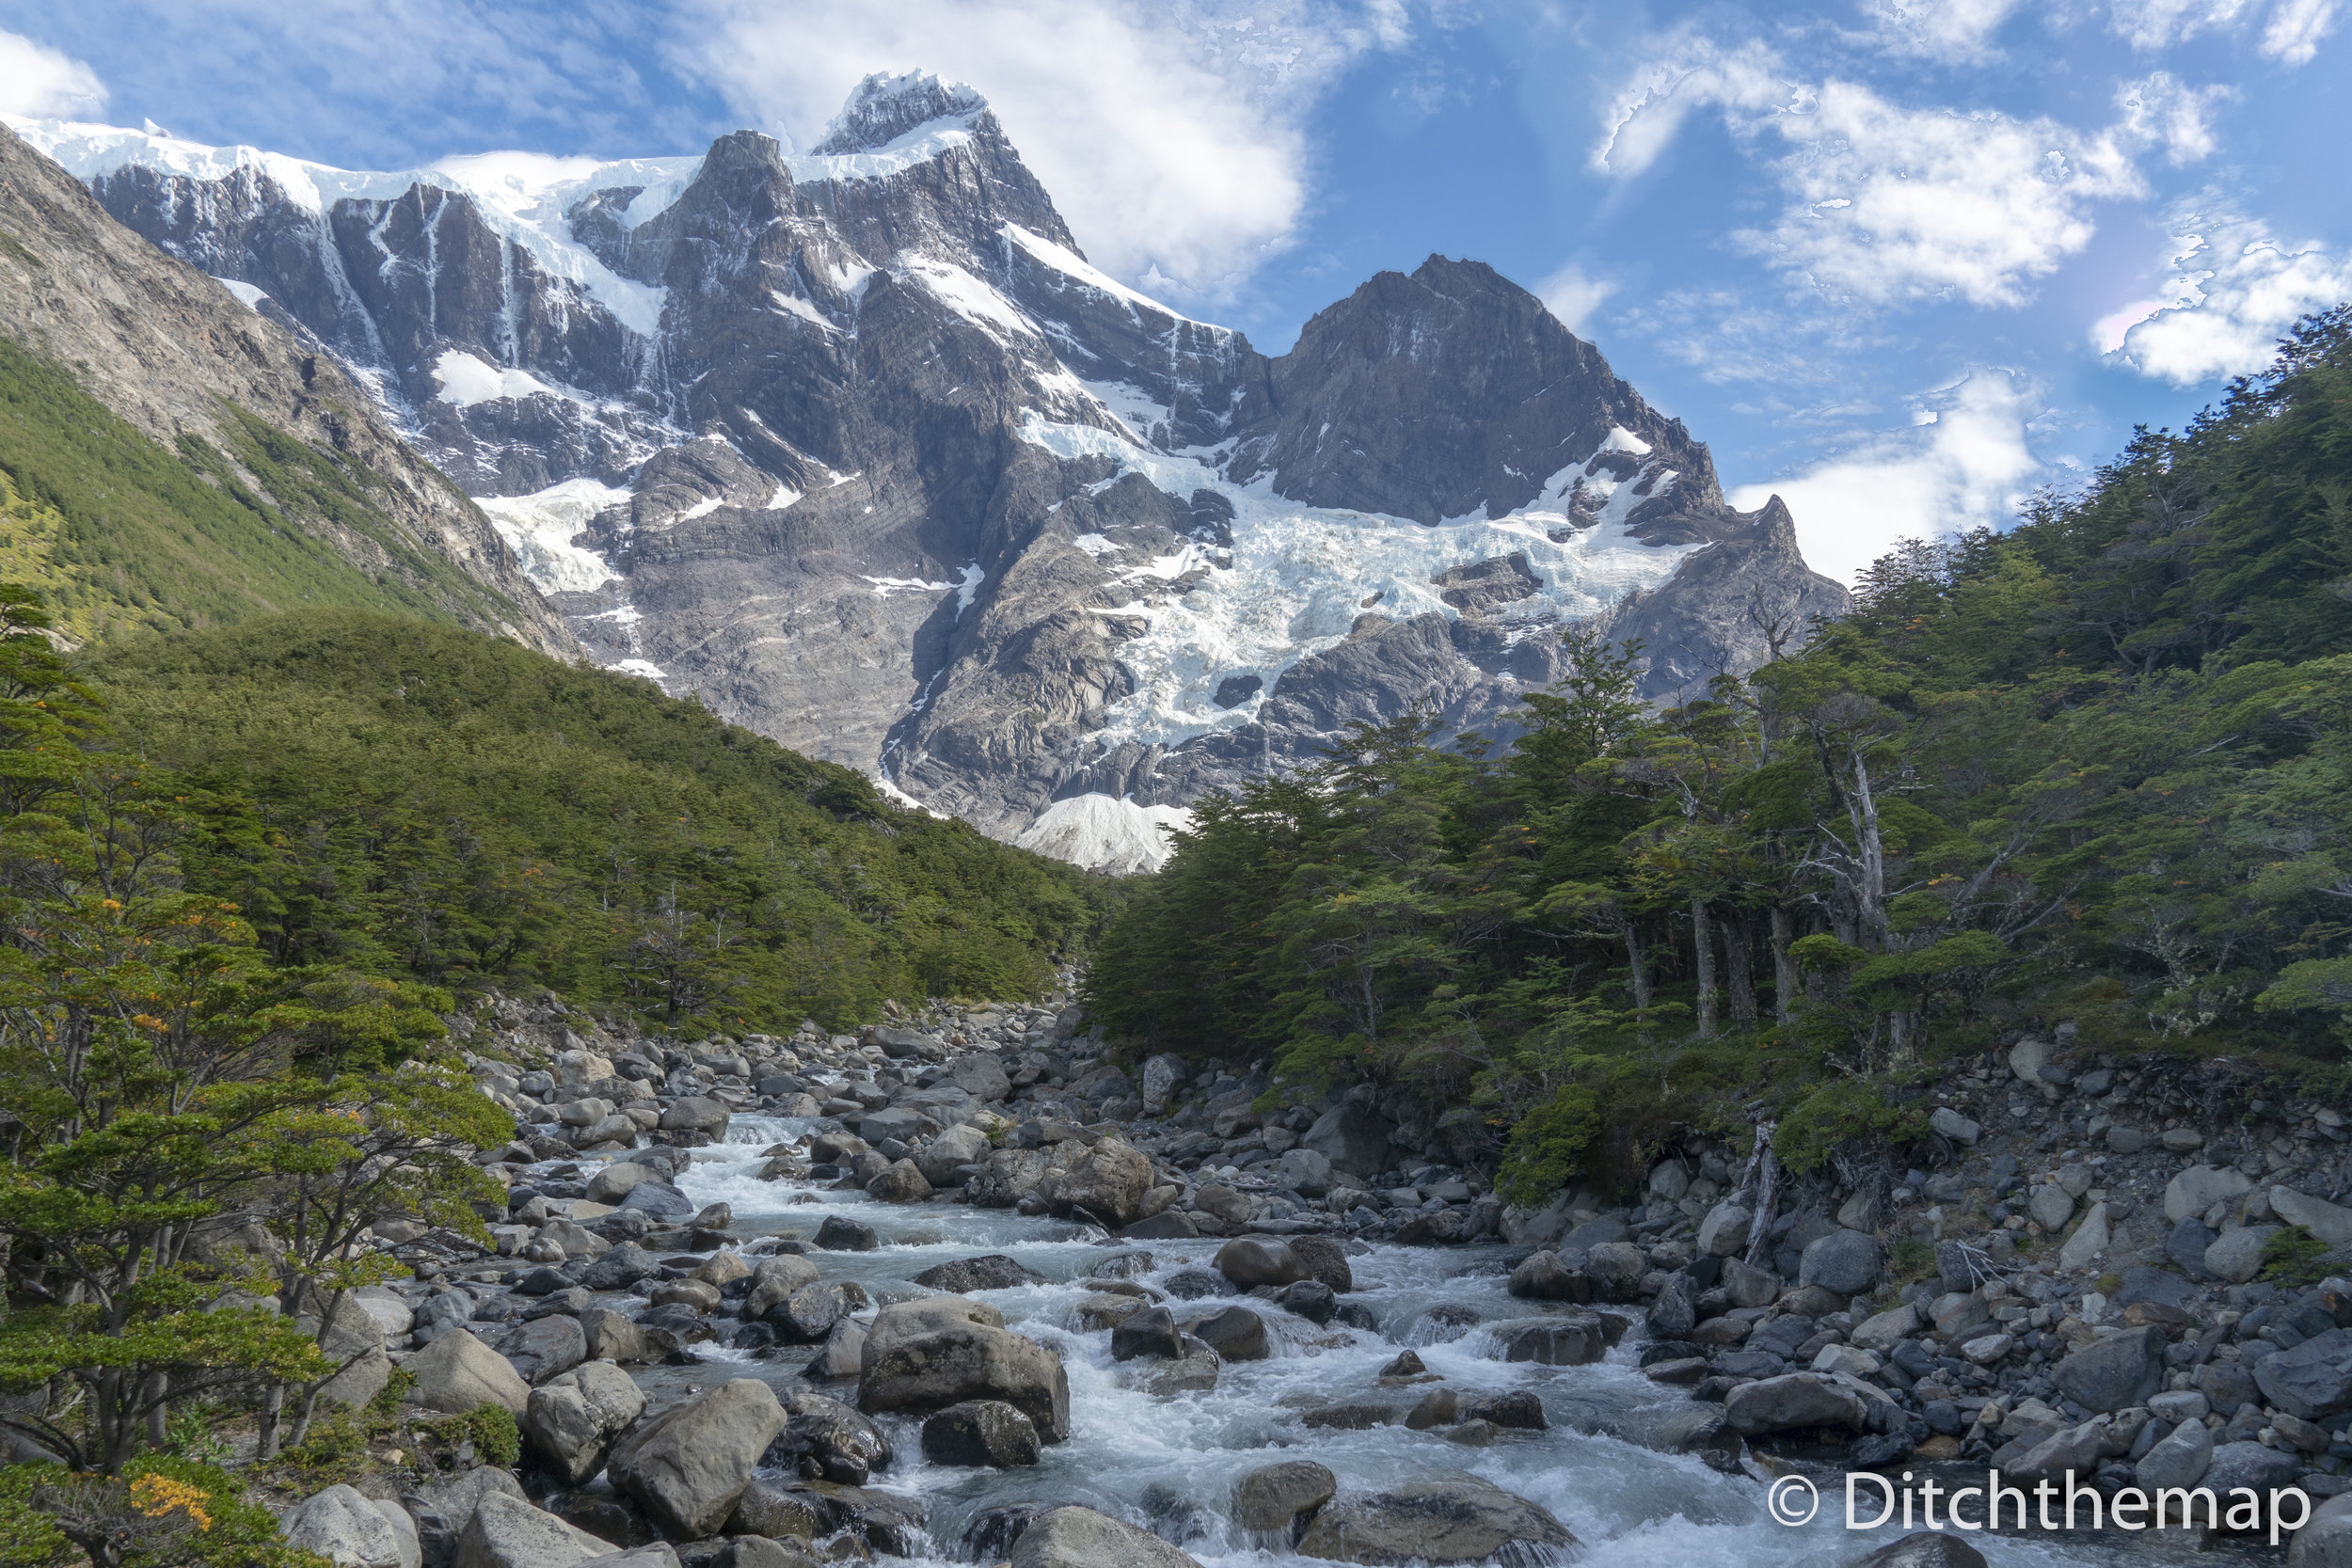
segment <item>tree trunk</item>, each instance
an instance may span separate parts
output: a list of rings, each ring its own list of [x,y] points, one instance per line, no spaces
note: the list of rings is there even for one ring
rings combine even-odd
[[[1629,956],[1632,994],[1636,1009],[1646,1014],[1652,1004],[1651,981],[1645,968],[1635,925],[1629,918],[1620,921],[1621,932]]]
[[[276,1458],[279,1450],[280,1424],[285,1399],[285,1388],[282,1382],[274,1380],[266,1395],[257,1421],[257,1459],[265,1462]]]
[[[1789,1023],[1799,985],[1798,971],[1789,951],[1793,939],[1792,923],[1787,907],[1776,903],[1770,910],[1770,937],[1775,986],[1775,1019],[1782,1023]]]
[[[1723,923],[1725,965],[1724,982],[1733,1026],[1740,1030],[1754,1030],[1757,1022],[1757,1010],[1751,966],[1753,923],[1750,911],[1736,908],[1728,911]]]
[[[1861,861],[1859,885],[1856,891],[1863,946],[1875,953],[1891,952],[1891,932],[1886,902],[1883,847],[1878,815],[1865,757],[1858,750],[1853,756],[1855,789],[1850,800],[1850,810],[1855,827]]]
[[[1696,980],[1696,1031],[1700,1038],[1713,1038],[1717,1033],[1717,993],[1715,958],[1711,927],[1706,901],[1703,897],[1693,896],[1690,905],[1693,935]]]

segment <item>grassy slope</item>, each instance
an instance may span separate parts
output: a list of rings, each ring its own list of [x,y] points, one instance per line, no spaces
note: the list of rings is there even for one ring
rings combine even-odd
[[[224,626],[253,617],[310,607],[388,610],[439,620],[445,612],[397,579],[373,578],[287,515],[287,509],[367,538],[496,615],[497,596],[406,545],[364,493],[371,475],[231,409],[235,467],[220,451],[191,437],[177,455],[97,404],[64,371],[0,338],[0,570],[43,593],[65,632],[79,641],[108,640],[138,628],[166,631]],[[258,497],[236,477],[236,465],[262,483],[274,499]]]

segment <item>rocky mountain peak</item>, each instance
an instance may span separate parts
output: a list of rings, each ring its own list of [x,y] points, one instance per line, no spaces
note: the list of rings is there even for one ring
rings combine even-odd
[[[1560,675],[1559,627],[1613,613],[1649,647],[1652,695],[1669,698],[1719,667],[1753,665],[1772,626],[1843,607],[1842,591],[1805,570],[1783,510],[1747,516],[1727,507],[1708,452],[1523,289],[1479,261],[1434,256],[1409,274],[1386,271],[1313,318],[1279,358],[1097,271],[977,93],[922,72],[868,78],[808,154],[743,130],[693,157],[617,160],[548,192],[529,221],[467,185],[469,159],[410,176],[320,174],[321,209],[222,200],[230,161],[159,154],[127,132],[79,168],[113,213],[172,251],[275,298],[353,365],[401,395],[427,453],[480,498],[598,661],[647,675],[792,747],[866,770],[934,809],[1048,846],[1149,846],[1200,793],[1311,760],[1351,722],[1433,710],[1443,726],[1509,739],[1522,693]]]
[[[897,74],[879,72],[866,76],[852,92],[844,108],[830,123],[811,152],[824,157],[882,150],[913,133],[944,120],[970,127],[985,115],[994,124],[986,101],[975,88],[919,71]]]
[[[1271,364],[1273,420],[1237,451],[1231,472],[1243,482],[1270,471],[1275,493],[1311,504],[1383,513],[1432,525],[1474,515],[1494,518],[1543,502],[1585,523],[1618,522],[1654,543],[1686,543],[1716,535],[1725,510],[1708,451],[1614,374],[1597,349],[1568,331],[1534,295],[1481,262],[1433,256],[1411,275],[1385,271],[1308,322],[1293,350]]]

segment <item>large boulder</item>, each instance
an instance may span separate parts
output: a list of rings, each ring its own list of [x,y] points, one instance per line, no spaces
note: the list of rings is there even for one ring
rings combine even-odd
[[[993,1308],[962,1297],[945,1295],[887,1306],[876,1317],[862,1352],[858,1404],[866,1413],[929,1414],[969,1400],[1002,1400],[1023,1410],[1046,1442],[1061,1442],[1070,1434],[1069,1378],[1058,1356],[1041,1344],[1004,1330],[1002,1317]]]
[[[787,1254],[764,1259],[755,1268],[752,1285],[742,1303],[741,1311],[746,1320],[758,1321],[771,1307],[804,1287],[816,1284],[819,1277],[818,1269],[804,1257]]]
[[[2186,1418],[2138,1460],[2135,1474],[2136,1483],[2153,1496],[2157,1490],[2193,1487],[2201,1480],[2211,1462],[2215,1447],[2213,1432],[2201,1418]]]
[[[280,1520],[280,1529],[289,1545],[316,1553],[345,1568],[421,1568],[421,1555],[416,1525],[397,1503],[370,1499],[349,1485],[338,1483],[294,1506]]]
[[[1824,1427],[1839,1427],[1851,1432],[1865,1432],[1869,1422],[1868,1402],[1860,1394],[1827,1376],[1800,1371],[1732,1387],[1725,1399],[1725,1423],[1744,1436]]]
[[[1316,1512],[1336,1495],[1337,1481],[1334,1473],[1317,1463],[1295,1461],[1264,1466],[1243,1477],[1234,1486],[1232,1505],[1233,1521],[1247,1531],[1279,1533],[1285,1546],[1301,1532]]]
[[[919,1201],[932,1196],[933,1188],[913,1159],[900,1159],[885,1167],[866,1183],[866,1190],[869,1196],[882,1202],[903,1203]]]
[[[1599,1314],[1581,1313],[1562,1317],[1520,1320],[1486,1325],[1486,1332],[1497,1346],[1497,1357],[1507,1362],[1529,1362],[1544,1365],[1584,1365],[1600,1361],[1616,1336],[1616,1325]]]
[[[532,1390],[521,1425],[525,1435],[551,1471],[570,1486],[581,1486],[602,1469],[613,1443],[644,1410],[646,1398],[631,1377],[609,1361],[590,1361]]]
[[[2352,1330],[2336,1327],[2260,1361],[2253,1370],[2254,1379],[2268,1402],[2303,1420],[2333,1423],[2328,1419],[2352,1409]]]
[[[1183,1337],[1168,1307],[1163,1307],[1145,1308],[1143,1303],[1136,1301],[1130,1303],[1137,1309],[1124,1316],[1112,1329],[1111,1347],[1113,1360],[1121,1362],[1140,1358],[1180,1359],[1185,1353]]]
[[[663,1131],[688,1131],[707,1133],[714,1141],[722,1141],[731,1119],[731,1111],[724,1102],[708,1096],[691,1096],[673,1101],[660,1114],[660,1126]]]
[[[2342,1247],[2352,1243],[2352,1209],[2326,1201],[2279,1184],[2270,1190],[2270,1202],[2274,1213],[2287,1224],[2304,1227],[2318,1240],[2330,1247]]]
[[[1116,1138],[1107,1138],[1073,1157],[1064,1170],[1041,1186],[1041,1196],[1046,1197],[1056,1214],[1068,1214],[1080,1209],[1112,1227],[1120,1227],[1141,1219],[1144,1196],[1155,1185],[1152,1164],[1146,1155]]]
[[[1586,1252],[1585,1272],[1590,1280],[1595,1296],[1601,1301],[1618,1305],[1640,1300],[1642,1281],[1648,1270],[1646,1256],[1639,1245],[1619,1240],[1593,1245]]]
[[[2287,1557],[2287,1568],[2352,1568],[2352,1493],[2318,1502],[2308,1524],[2295,1533]]]
[[[1235,1306],[1224,1309],[1190,1324],[1189,1336],[1209,1346],[1223,1362],[1266,1359],[1271,1354],[1271,1343],[1263,1317],[1248,1307]]]
[[[1278,1159],[1275,1169],[1276,1179],[1281,1185],[1294,1189],[1301,1196],[1311,1198],[1321,1197],[1328,1194],[1333,1184],[1333,1167],[1328,1157],[1318,1150],[1301,1147],[1284,1151]]]
[[[1215,1268],[1234,1285],[1246,1291],[1260,1286],[1281,1287],[1309,1276],[1307,1268],[1284,1242],[1246,1237],[1230,1241],[1216,1254]]]
[[[450,1568],[464,1534],[485,1497],[496,1492],[518,1501],[526,1500],[522,1487],[510,1472],[485,1465],[404,1494],[401,1499],[417,1530],[424,1561],[431,1568]]]
[[[1297,1544],[1301,1555],[1327,1560],[1364,1564],[1476,1563],[1509,1552],[1516,1560],[1542,1560],[1578,1545],[1577,1540],[1551,1513],[1536,1504],[1467,1473],[1440,1471],[1378,1492],[1337,1498],[1322,1507]]]
[[[1286,1243],[1291,1254],[1306,1271],[1307,1277],[1327,1286],[1337,1294],[1354,1291],[1352,1270],[1345,1249],[1330,1237],[1303,1235],[1290,1238]]]
[[[733,1511],[763,1453],[787,1425],[787,1414],[767,1384],[749,1378],[733,1380],[678,1403],[633,1430],[612,1450],[608,1470],[614,1486],[634,1498],[663,1532],[677,1538],[696,1540],[716,1531]]]
[[[976,1101],[1002,1101],[1011,1092],[1010,1081],[997,1058],[991,1053],[975,1052],[957,1056],[948,1063],[948,1079]]]
[[[531,1388],[508,1360],[461,1327],[440,1335],[406,1363],[417,1381],[407,1397],[408,1402],[433,1410],[462,1414],[486,1402],[501,1405],[520,1419],[527,1407]]]
[[[1162,1053],[1149,1058],[1141,1069],[1139,1085],[1144,1114],[1156,1117],[1166,1111],[1175,1091],[1182,1085],[1186,1075],[1184,1064],[1181,1058],[1171,1054]]]
[[[2190,1217],[2202,1215],[2216,1204],[2232,1201],[2253,1190],[2252,1180],[2233,1167],[2200,1164],[2185,1168],[2168,1184],[2165,1194],[2165,1212],[2168,1222],[2174,1224]]]
[[[949,1260],[928,1268],[913,1276],[913,1283],[948,1294],[962,1295],[977,1291],[1010,1289],[1044,1283],[1043,1278],[1007,1255],[993,1254]]]
[[[320,1388],[321,1400],[357,1409],[372,1401],[389,1383],[392,1366],[386,1350],[386,1326],[367,1306],[347,1292],[336,1301],[322,1336],[320,1314],[309,1310],[296,1315],[295,1323],[305,1333],[316,1337],[326,1358],[341,1365],[341,1370]]]
[[[2058,1366],[2052,1377],[2062,1393],[2091,1412],[2113,1412],[2139,1404],[2163,1386],[2165,1337],[2160,1327],[2128,1329],[2094,1341],[2068,1354]]]
[[[1807,1243],[1801,1253],[1799,1283],[1803,1286],[1817,1286],[1848,1297],[1867,1291],[1876,1286],[1882,1268],[1882,1254],[1876,1238],[1857,1230],[1836,1229]]]
[[[586,1196],[591,1202],[616,1207],[631,1189],[642,1181],[659,1177],[660,1173],[646,1166],[631,1162],[616,1162],[604,1166],[590,1177],[585,1187]]]
[[[786,1404],[788,1426],[762,1456],[763,1465],[815,1480],[849,1486],[866,1486],[873,1472],[889,1466],[896,1455],[890,1441],[876,1424],[848,1403],[803,1389],[791,1395]]]
[[[961,1185],[962,1178],[959,1173],[963,1166],[982,1163],[991,1150],[986,1136],[978,1128],[967,1124],[949,1128],[914,1156],[916,1166],[934,1189]]]
[[[1050,1171],[1050,1155],[1043,1148],[999,1148],[989,1154],[980,1170],[970,1177],[964,1187],[967,1202],[976,1207],[1009,1208],[1024,1198],[1035,1196]]]
[[[564,1568],[615,1552],[612,1544],[502,1491],[491,1491],[483,1496],[456,1543],[453,1568]]]
[[[925,1457],[938,1465],[964,1467],[1011,1468],[1037,1464],[1042,1449],[1034,1423],[1017,1408],[1004,1402],[983,1400],[960,1402],[929,1417],[922,1427],[921,1443]]]
[[[1155,1536],[1089,1509],[1071,1506],[1053,1509],[1027,1523],[1010,1552],[1010,1568],[1200,1568],[1196,1559]]]
[[[1360,1177],[1370,1177],[1389,1165],[1389,1125],[1371,1111],[1345,1103],[1323,1114],[1301,1137],[1299,1146],[1323,1154],[1336,1170]]]
[[[577,1318],[558,1312],[519,1324],[501,1339],[499,1349],[527,1385],[540,1385],[580,1365],[587,1357],[587,1341],[584,1328]]]
[[[1742,1251],[1748,1243],[1753,1215],[1749,1207],[1728,1200],[1715,1205],[1702,1220],[1695,1243],[1702,1256],[1725,1257]]]
[[[2278,1233],[2281,1227],[2268,1225],[2251,1225],[2225,1231],[2206,1249],[2203,1265],[2207,1273],[2232,1283],[2244,1283],[2252,1280],[2263,1266],[2263,1253],[2271,1236]]]

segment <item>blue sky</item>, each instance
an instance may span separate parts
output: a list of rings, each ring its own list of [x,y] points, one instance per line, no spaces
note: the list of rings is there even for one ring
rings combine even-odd
[[[2256,371],[2296,314],[2352,297],[2351,0],[1836,0],[1818,5],[1514,4],[1050,0],[1017,6],[961,0],[97,0],[76,8],[0,0],[0,111],[162,125],[201,142],[248,143],[346,166],[389,168],[490,148],[611,155],[687,152],[744,123],[808,143],[864,71],[922,67],[980,87],[1099,265],[1279,352],[1307,317],[1384,266],[1409,269],[1432,251],[1480,258],[1541,293],[1625,375],[1711,445],[1726,487],[1748,505],[1776,488],[1790,499],[1810,558],[1844,577],[1898,537],[2007,519],[2033,485],[2076,480],[2142,423],[2178,424],[2233,373]]]

